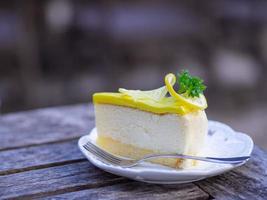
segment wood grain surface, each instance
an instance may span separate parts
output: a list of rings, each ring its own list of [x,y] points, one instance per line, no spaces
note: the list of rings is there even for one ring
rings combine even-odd
[[[88,189],[59,195],[51,196],[46,199],[98,199],[102,200],[109,199],[125,200],[132,199],[144,199],[148,200],[163,199],[175,199],[173,200],[182,199],[186,199],[197,200],[208,199],[209,195],[195,186],[194,184],[169,185],[155,185],[130,181],[126,183],[117,184],[110,186],[93,189]]]
[[[39,109],[34,111],[9,114],[0,117],[0,150],[4,150],[11,149],[19,147],[35,145],[46,143],[51,143],[61,141],[69,140],[74,138],[78,138],[83,135],[87,134],[91,130],[94,125],[94,116],[93,107],[90,105],[75,105],[77,106],[72,106],[56,108]]]
[[[213,196],[217,198],[223,198],[227,197],[229,199],[258,199],[267,200],[267,159],[266,152],[257,147],[255,147],[252,154],[252,158],[244,165],[236,169],[226,173],[219,176],[213,177],[202,181],[196,182],[198,186]]]
[[[94,126],[94,114],[92,105],[78,105],[41,109],[32,111],[8,114],[0,117],[0,199],[33,199],[37,198],[46,199],[159,199],[267,199],[267,153],[255,146],[252,157],[248,163],[243,166],[224,174],[197,182],[177,185],[163,185],[147,184],[134,181],[113,175],[98,169],[88,162],[80,152],[77,146],[77,142],[79,137],[89,132]]]
[[[0,175],[15,173],[23,171],[31,170],[53,166],[71,163],[75,161],[84,160],[86,159],[84,157],[77,147],[77,139],[74,140],[56,143],[48,144],[44,144],[36,146],[22,148],[3,151],[0,151]]]

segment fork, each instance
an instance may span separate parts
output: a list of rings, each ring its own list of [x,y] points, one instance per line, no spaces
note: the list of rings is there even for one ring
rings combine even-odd
[[[250,157],[251,156],[231,157],[226,157],[222,158],[214,157],[204,157],[194,156],[179,154],[151,154],[144,157],[140,159],[134,159],[124,158],[113,155],[102,149],[97,146],[91,142],[90,141],[83,145],[83,146],[86,150],[95,156],[99,159],[107,164],[118,166],[125,168],[129,168],[137,165],[144,161],[151,159],[160,158],[174,158],[189,159],[202,161],[215,163],[224,164],[239,164],[249,159]]]

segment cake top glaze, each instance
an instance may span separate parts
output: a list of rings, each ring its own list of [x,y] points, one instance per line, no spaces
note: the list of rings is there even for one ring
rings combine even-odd
[[[158,114],[162,114],[171,113],[176,114],[183,115],[200,110],[203,110],[207,108],[207,103],[203,92],[207,86],[204,86],[203,81],[197,77],[191,76],[188,71],[184,71],[180,74],[178,74],[179,89],[177,93],[173,87],[176,82],[176,76],[171,73],[166,75],[164,81],[165,85],[157,89],[147,91],[135,90],[129,90],[121,88],[120,87],[119,92],[115,93],[108,92],[98,93],[93,94],[93,103],[109,104],[134,108]]]

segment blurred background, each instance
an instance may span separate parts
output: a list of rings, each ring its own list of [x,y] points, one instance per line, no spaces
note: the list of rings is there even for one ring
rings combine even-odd
[[[119,86],[131,89],[153,89],[163,85],[163,76],[170,71],[175,73],[183,69],[188,69],[192,74],[203,77],[208,87],[205,94],[208,100],[209,106],[207,112],[209,119],[222,121],[230,125],[235,129],[250,134],[258,145],[267,149],[267,115],[267,11],[267,1],[252,1],[248,0],[224,1],[220,0],[208,1],[204,0],[200,1],[187,0],[181,1],[147,1],[143,0],[131,1],[106,1],[102,0],[96,1],[69,0],[27,1],[0,1],[0,114],[43,107],[90,102],[92,93],[100,91],[116,91]]]

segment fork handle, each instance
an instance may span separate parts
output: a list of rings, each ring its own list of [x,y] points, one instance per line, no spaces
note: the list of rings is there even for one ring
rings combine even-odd
[[[140,160],[139,159],[138,163],[143,161],[146,160],[157,158],[176,158],[189,159],[202,161],[215,163],[226,164],[238,164],[243,162],[249,159],[250,157],[250,156],[232,157],[219,158],[215,157],[204,157],[194,156],[179,154],[152,154],[154,155],[150,155],[146,156]]]

